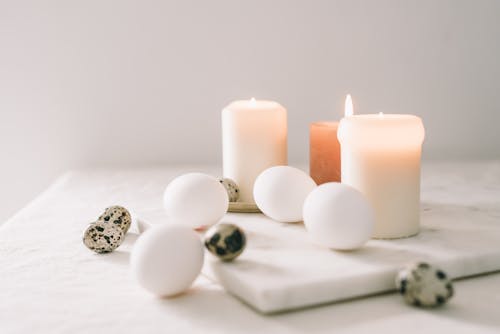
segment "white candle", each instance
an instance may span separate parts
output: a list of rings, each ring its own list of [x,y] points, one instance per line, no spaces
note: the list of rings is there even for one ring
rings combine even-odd
[[[254,203],[253,194],[253,187],[256,177],[267,168],[274,166],[287,164],[287,114],[286,109],[276,102],[251,99],[252,100],[237,101],[233,102],[222,111],[223,166],[223,177],[231,178],[238,184],[240,191],[239,202]]]
[[[420,171],[421,149],[425,133],[421,119],[417,116],[396,114],[352,115],[352,105],[346,105],[346,116],[341,120],[338,131],[338,136],[341,146],[341,182],[350,185],[362,192],[372,204],[375,212],[375,219],[374,238],[398,238],[411,236],[419,233],[420,201]]]

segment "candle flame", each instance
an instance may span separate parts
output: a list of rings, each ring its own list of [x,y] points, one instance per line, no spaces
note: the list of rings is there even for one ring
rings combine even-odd
[[[345,117],[352,116],[353,114],[353,104],[352,99],[350,94],[349,93],[346,97],[345,102]]]

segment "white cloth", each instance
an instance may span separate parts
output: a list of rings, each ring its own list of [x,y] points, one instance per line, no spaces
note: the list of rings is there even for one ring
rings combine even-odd
[[[421,310],[405,305],[399,295],[391,294],[367,298],[271,316],[261,315],[224,292],[220,287],[201,276],[187,293],[172,299],[159,299],[150,295],[134,282],[128,270],[129,252],[138,233],[129,232],[123,245],[111,254],[97,255],[85,248],[81,239],[86,225],[96,219],[104,207],[115,204],[123,205],[151,219],[160,206],[164,187],[173,177],[187,171],[200,170],[217,175],[217,169],[188,167],[129,170],[91,170],[71,172],[61,177],[57,182],[0,228],[0,333],[151,333],[155,332],[178,333],[336,333],[340,330],[347,333],[418,333],[422,332],[485,333],[496,333],[500,331],[500,274],[494,274],[456,282],[456,295],[449,305],[436,310]],[[489,197],[485,194],[478,194],[466,186],[470,180],[482,179],[497,191],[500,187],[500,162],[458,165],[449,163],[428,165],[429,181],[439,187],[439,173],[455,173],[456,181],[463,183],[463,196]],[[500,220],[500,200],[492,199],[491,208]]]

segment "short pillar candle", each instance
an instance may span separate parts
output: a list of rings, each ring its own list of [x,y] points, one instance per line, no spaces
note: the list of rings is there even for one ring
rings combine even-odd
[[[375,212],[375,225],[373,237],[387,239],[406,237],[419,233],[420,213],[420,176],[421,146],[423,142],[425,133],[421,118],[411,115],[381,114],[375,115],[346,115],[339,124],[338,137],[341,144],[342,177],[342,183],[352,186],[362,192],[372,204]]]
[[[340,146],[337,135],[338,122],[315,122],[310,125],[310,161],[309,165],[310,175],[318,185],[328,182],[340,182],[341,178]]]
[[[253,188],[256,177],[267,168],[278,165],[287,165],[287,110],[277,102],[252,99],[232,102],[222,112],[223,169],[223,176],[234,180],[240,188],[239,201],[247,203],[255,203],[253,196]]]

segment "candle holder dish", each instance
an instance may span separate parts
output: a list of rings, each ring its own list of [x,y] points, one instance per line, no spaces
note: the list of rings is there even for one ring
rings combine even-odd
[[[260,209],[259,209],[255,203],[241,202],[230,202],[229,205],[228,212],[237,213],[261,213]]]

